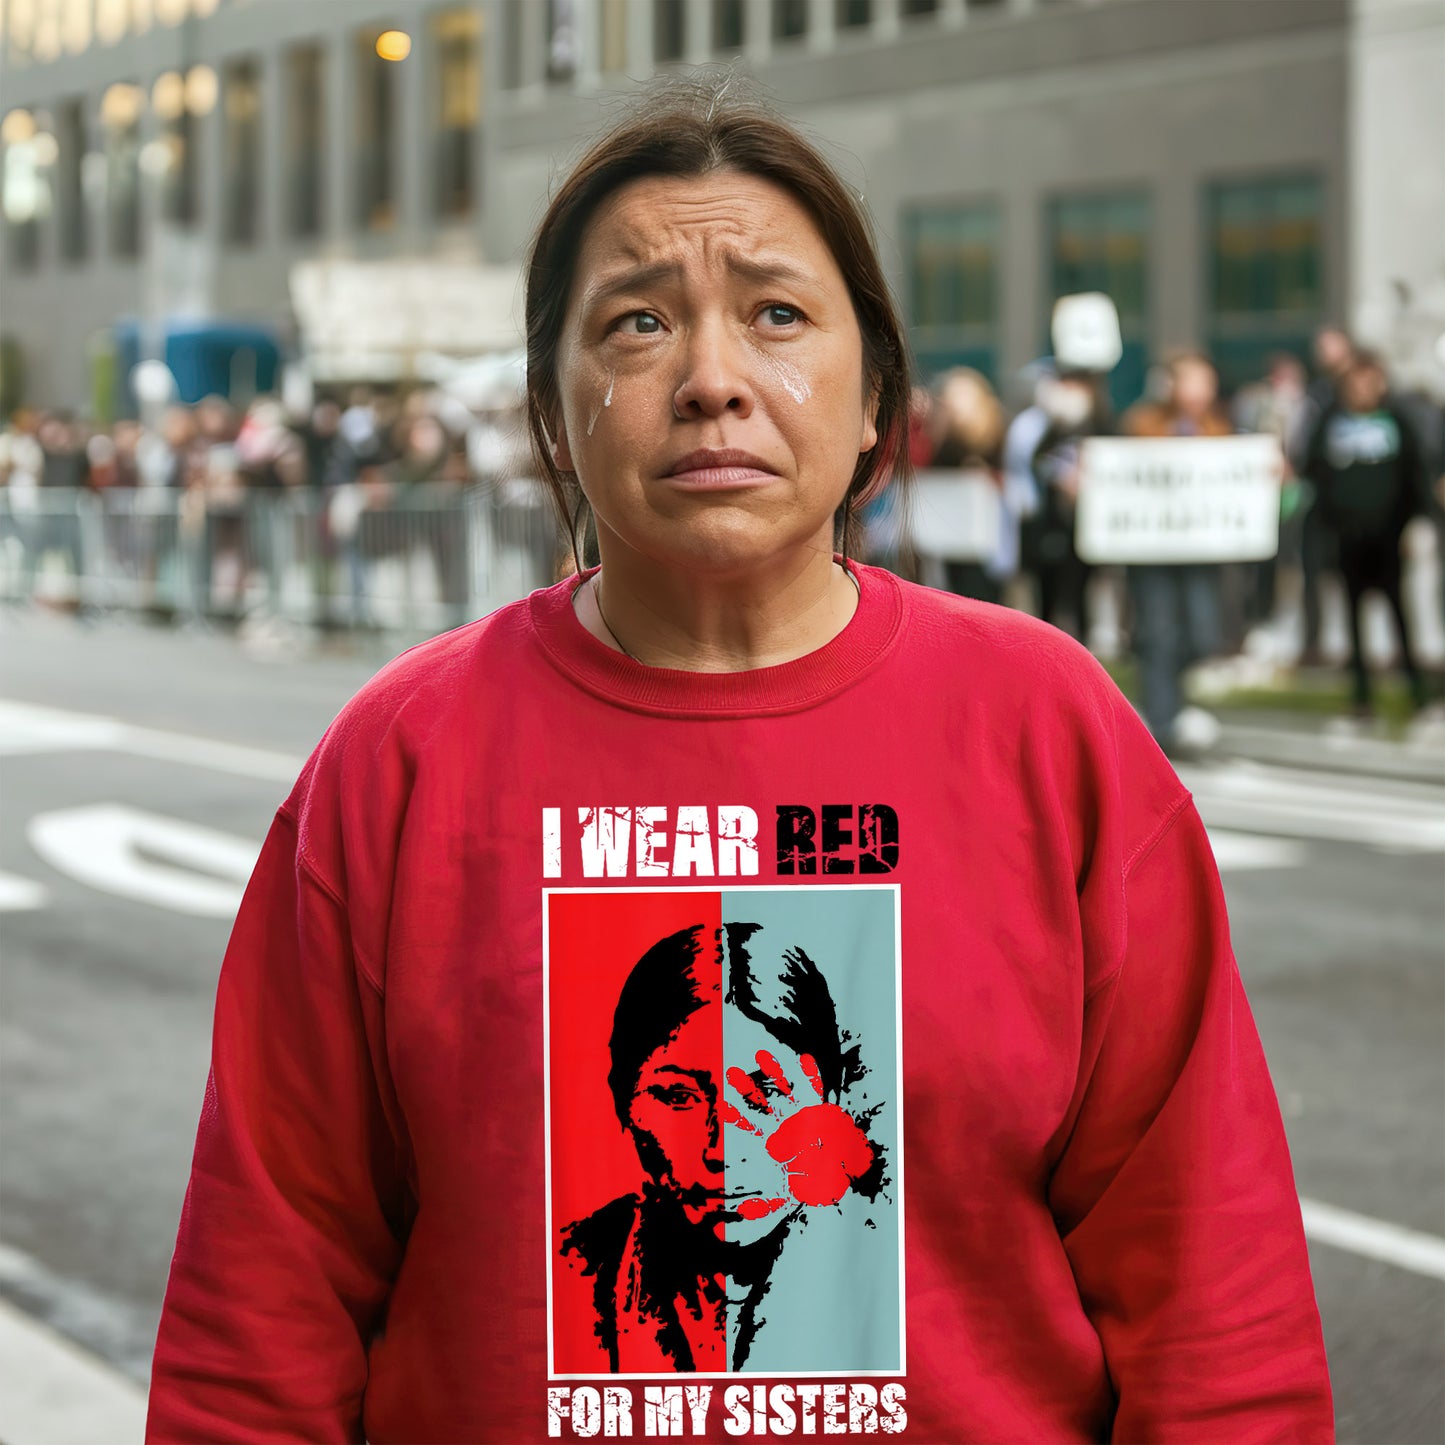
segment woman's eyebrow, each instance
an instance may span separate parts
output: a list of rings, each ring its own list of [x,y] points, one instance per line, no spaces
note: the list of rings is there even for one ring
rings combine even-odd
[[[755,258],[732,253],[727,260],[728,269],[744,279],[765,284],[779,282],[797,286],[815,285],[818,279],[814,273],[781,258]]]
[[[634,267],[600,279],[585,289],[582,306],[587,309],[603,306],[620,296],[643,290],[665,281],[676,281],[684,270],[678,262],[664,261]],[[727,269],[734,275],[759,284],[785,284],[793,286],[816,285],[817,275],[781,258],[757,258],[731,253],[726,260]]]
[[[619,296],[649,287],[663,281],[676,278],[681,273],[681,266],[674,262],[660,262],[652,264],[634,267],[609,277],[604,277],[588,287],[584,293],[583,302],[585,308],[593,308],[603,305]]]

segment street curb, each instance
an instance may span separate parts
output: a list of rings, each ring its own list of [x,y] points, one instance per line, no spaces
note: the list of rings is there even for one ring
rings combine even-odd
[[[1418,744],[1396,743],[1323,731],[1307,732],[1224,722],[1213,754],[1290,767],[1364,775],[1445,786],[1445,747]]]

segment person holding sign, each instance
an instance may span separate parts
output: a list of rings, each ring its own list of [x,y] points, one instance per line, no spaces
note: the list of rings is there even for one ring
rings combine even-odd
[[[1185,710],[1182,683],[1184,670],[1214,653],[1219,646],[1220,612],[1218,563],[1148,563],[1128,567],[1128,584],[1133,613],[1132,636],[1141,671],[1142,712],[1152,734],[1168,755],[1199,746],[1212,734],[1212,720],[1201,714],[1201,725]],[[1124,434],[1136,437],[1218,437],[1232,434],[1232,425],[1218,406],[1218,375],[1211,361],[1200,352],[1178,352],[1167,361],[1168,392],[1162,404],[1140,403],[1126,412],[1121,424]]]

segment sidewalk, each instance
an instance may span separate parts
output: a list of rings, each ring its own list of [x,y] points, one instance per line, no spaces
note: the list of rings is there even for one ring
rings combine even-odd
[[[1221,725],[1220,739],[1208,757],[1243,759],[1276,765],[1365,775],[1445,786],[1445,720],[1421,720],[1400,739],[1390,738],[1378,724],[1358,724],[1348,717],[1220,708],[1216,713]]]

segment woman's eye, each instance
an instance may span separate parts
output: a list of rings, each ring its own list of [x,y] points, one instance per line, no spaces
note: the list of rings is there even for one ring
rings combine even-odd
[[[655,334],[661,327],[660,319],[648,312],[633,312],[619,320],[618,329],[629,334]]]
[[[791,325],[801,319],[801,314],[796,308],[779,303],[769,305],[763,309],[763,315],[769,319],[771,325],[782,327]]]

